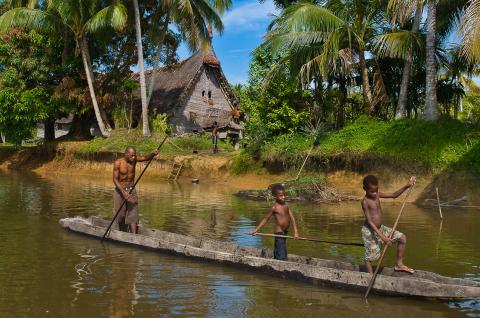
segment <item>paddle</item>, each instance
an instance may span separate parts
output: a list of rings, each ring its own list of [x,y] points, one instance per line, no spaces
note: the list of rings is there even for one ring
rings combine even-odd
[[[364,244],[362,243],[342,242],[331,241],[325,240],[311,239],[309,238],[299,237],[298,240],[303,240],[321,243],[335,244],[342,245],[362,246],[363,248]],[[276,234],[256,233],[252,235],[254,235],[269,237],[276,237],[281,238],[294,239],[294,237],[292,236],[280,235]],[[251,235],[250,233],[246,233],[244,234],[249,234]]]
[[[111,227],[113,224],[119,213],[127,202],[127,199],[124,199],[121,206],[119,208],[116,212],[108,227],[103,236],[101,240],[102,241],[104,240],[109,232]],[[145,167],[129,191],[129,195],[132,193],[138,183],[152,161],[154,157],[152,157],[147,163]],[[165,136],[161,143],[157,148],[158,151],[162,147],[166,140],[168,136]]]
[[[367,299],[370,292],[372,288],[384,257],[389,246],[388,244],[385,244],[377,266],[376,266],[374,274],[371,280],[370,281],[368,288],[365,294],[364,298]],[[406,201],[412,191],[414,184],[409,188],[409,189],[406,195],[402,204],[401,208],[394,225],[389,235],[389,240],[392,238],[404,209],[405,205],[406,205]]]

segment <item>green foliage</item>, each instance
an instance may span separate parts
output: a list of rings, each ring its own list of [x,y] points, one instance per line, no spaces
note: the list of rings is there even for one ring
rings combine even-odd
[[[383,164],[388,165],[393,163],[412,168],[425,168],[431,170],[436,170],[452,168],[473,169],[480,174],[480,133],[480,129],[468,124],[445,118],[436,123],[412,120],[408,119],[387,122],[376,120],[366,117],[361,117],[357,120],[338,132],[332,132],[321,138],[318,146],[311,153],[312,161],[327,161],[331,158],[357,158],[357,160],[378,160],[378,167]],[[286,168],[299,164],[308,150],[312,142],[307,137],[297,134],[291,134],[276,137],[261,148],[261,159],[272,162],[279,161],[284,162]]]
[[[261,150],[261,158],[264,160],[273,162],[277,161],[287,163],[301,161],[306,154],[305,152],[312,146],[315,137],[298,134],[284,134],[275,137],[265,143]]]
[[[319,189],[323,188],[327,185],[327,180],[325,176],[321,175],[306,175],[308,176],[303,176],[296,180],[288,180],[284,182],[286,190],[287,197],[293,198],[298,197],[305,197],[315,195]]]
[[[298,89],[297,81],[291,78],[286,68],[276,74],[275,79],[270,79],[269,85],[263,86],[266,80],[272,67],[282,57],[271,54],[268,49],[262,48],[254,50],[249,72],[249,84],[248,88],[237,87],[237,91],[241,99],[243,110],[248,113],[250,117],[250,121],[247,125],[247,132],[253,135],[262,130],[268,135],[274,135],[282,133],[292,133],[299,130],[303,123],[307,121],[309,115],[306,103],[306,97],[302,90]]]
[[[69,103],[53,93],[62,69],[54,59],[59,50],[51,38],[41,35],[34,31],[26,33],[19,30],[14,30],[2,37],[0,44],[0,130],[5,133],[7,141],[17,144],[21,144],[22,140],[31,138],[37,123],[44,120],[65,114],[68,109]]]
[[[81,146],[78,150],[80,153],[89,154],[99,152],[123,152],[127,146],[133,146],[141,153],[148,153],[156,149],[166,135],[154,133],[151,137],[144,137],[140,129],[126,130],[128,129],[116,129],[109,138],[97,137]],[[175,137],[169,137],[163,146],[159,156],[165,158],[178,155],[192,155],[194,150],[200,152],[211,153],[212,149],[212,145],[210,135],[206,134],[204,135],[194,135]],[[228,143],[220,141],[218,146],[221,150],[230,152],[234,150],[233,146]]]
[[[232,174],[237,175],[243,174],[249,172],[259,172],[262,168],[261,164],[253,159],[253,156],[250,150],[243,150],[233,158],[232,166],[230,170]]]
[[[129,121],[130,116],[130,112],[128,112],[126,107],[117,107],[112,111],[112,115],[115,126],[115,129],[127,128],[131,128],[130,125],[130,119]]]
[[[467,95],[463,100],[463,112],[461,113],[460,114],[459,118],[466,121],[470,121],[473,124],[478,124],[480,119],[480,95],[467,94]]]
[[[17,145],[21,144],[22,140],[32,137],[37,122],[47,119],[52,112],[58,107],[58,101],[50,95],[47,89],[39,87],[28,90],[20,91],[14,88],[6,88],[2,87],[0,90],[0,131],[4,132],[8,141]]]
[[[165,134],[169,135],[173,132],[173,128],[171,126],[168,122],[168,115],[166,114],[158,113],[160,114],[155,114],[149,118],[151,122],[150,124],[152,128],[154,133],[161,134],[165,135]]]

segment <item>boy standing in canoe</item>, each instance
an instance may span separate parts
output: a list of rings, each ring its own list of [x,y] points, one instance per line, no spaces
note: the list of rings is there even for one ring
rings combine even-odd
[[[365,217],[365,221],[361,231],[365,249],[365,259],[367,271],[373,273],[371,262],[379,259],[384,244],[390,245],[394,242],[397,242],[397,256],[394,270],[413,274],[414,270],[403,264],[403,257],[405,252],[406,242],[406,235],[396,230],[390,240],[389,237],[392,229],[383,224],[383,216],[379,198],[397,198],[406,190],[414,185],[417,180],[412,176],[407,184],[395,192],[379,192],[379,183],[377,178],[372,175],[368,175],[363,180],[363,188],[365,191],[365,197],[362,199],[361,204]]]
[[[273,215],[276,223],[274,234],[286,236],[291,222],[294,228],[294,239],[298,239],[298,231],[295,219],[291,210],[285,201],[285,188],[280,184],[275,184],[272,188],[272,194],[275,199],[275,203],[264,218],[256,228],[256,229],[250,232],[250,234],[255,235],[268,221]],[[274,259],[281,260],[287,260],[286,238],[276,237],[274,247]]]
[[[135,189],[130,193],[135,181],[135,170],[137,162],[147,161],[151,159],[160,152],[156,150],[148,156],[137,156],[135,148],[131,147],[127,147],[123,157],[117,159],[114,164],[113,175],[113,181],[115,186],[114,197],[114,212],[115,214],[122,205],[122,208],[117,217],[120,231],[126,231],[130,230],[131,233],[137,233],[137,226],[139,219],[137,194]],[[124,200],[128,201],[124,204],[123,204]]]

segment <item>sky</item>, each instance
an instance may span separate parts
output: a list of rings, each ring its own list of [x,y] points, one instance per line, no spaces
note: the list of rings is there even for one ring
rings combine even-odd
[[[228,80],[231,84],[246,83],[248,76],[249,62],[251,58],[251,53],[262,41],[269,23],[273,19],[272,15],[278,12],[271,0],[260,3],[255,0],[233,0],[233,6],[229,11],[224,13],[222,20],[224,24],[224,31],[222,35],[214,34],[213,45],[216,54],[221,63],[222,68]],[[190,56],[191,54],[186,46],[182,44],[178,50],[178,54],[181,60]]]

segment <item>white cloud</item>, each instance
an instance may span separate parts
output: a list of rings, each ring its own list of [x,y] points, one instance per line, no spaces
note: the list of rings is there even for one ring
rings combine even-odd
[[[254,0],[254,1],[239,6],[230,11],[226,12],[222,19],[226,31],[240,31],[265,29],[266,24],[270,22],[272,18],[271,14],[278,14],[279,12],[271,0],[268,0],[262,3]]]

